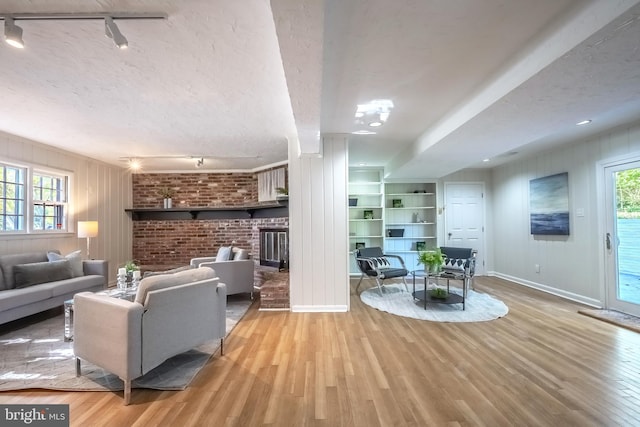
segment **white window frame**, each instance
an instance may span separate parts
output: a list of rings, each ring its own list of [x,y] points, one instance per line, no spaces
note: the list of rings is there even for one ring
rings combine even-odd
[[[71,232],[72,216],[73,207],[71,201],[73,178],[73,173],[69,171],[57,169],[30,164],[13,162],[0,159],[0,163],[3,166],[23,169],[25,171],[23,216],[24,220],[24,226],[22,230],[0,230],[0,236],[17,235],[32,235],[61,234]],[[41,200],[34,200],[34,185],[33,180],[36,175],[58,178],[66,182],[66,189],[64,190],[65,200],[59,201]],[[56,227],[49,229],[35,229],[35,205],[40,202],[44,202],[49,206],[58,206],[63,210],[62,215],[63,218],[60,227]]]

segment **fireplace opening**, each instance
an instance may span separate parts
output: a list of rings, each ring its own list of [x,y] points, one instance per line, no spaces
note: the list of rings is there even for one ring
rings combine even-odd
[[[267,266],[276,267],[281,270],[288,270],[289,265],[288,228],[262,228],[259,230],[260,234],[260,247],[259,249],[260,265]]]

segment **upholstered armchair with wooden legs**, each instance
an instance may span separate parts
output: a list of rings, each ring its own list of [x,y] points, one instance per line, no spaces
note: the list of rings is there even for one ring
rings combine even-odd
[[[382,297],[382,287],[385,279],[397,278],[401,278],[405,286],[408,290],[405,278],[409,273],[405,266],[404,261],[401,257],[396,255],[384,254],[380,247],[370,247],[356,250],[355,256],[358,267],[362,274],[356,288],[356,294],[363,280],[366,277],[374,279],[378,287],[379,292]]]

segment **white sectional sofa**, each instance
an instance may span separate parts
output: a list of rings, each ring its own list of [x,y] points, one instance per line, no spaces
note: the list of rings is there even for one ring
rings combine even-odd
[[[88,291],[94,292],[104,289],[108,282],[108,262],[103,260],[81,260],[78,256],[68,257],[59,256],[59,251],[43,251],[27,253],[0,255],[0,324],[11,321],[62,305],[64,301],[72,298],[77,292]],[[49,261],[52,254],[57,254],[56,261]]]

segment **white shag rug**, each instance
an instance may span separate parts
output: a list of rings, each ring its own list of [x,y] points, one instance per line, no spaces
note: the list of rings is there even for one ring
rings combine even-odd
[[[376,286],[363,291],[360,296],[361,300],[366,304],[381,311],[405,317],[438,322],[473,322],[488,321],[504,317],[508,312],[508,307],[501,301],[487,294],[469,290],[465,302],[465,310],[462,309],[462,304],[447,304],[427,302],[427,306],[425,310],[423,301],[414,299],[411,292],[412,286],[408,285],[409,293],[403,284],[388,284],[383,287],[383,295],[381,296]],[[452,292],[462,294],[462,289],[451,287]]]

